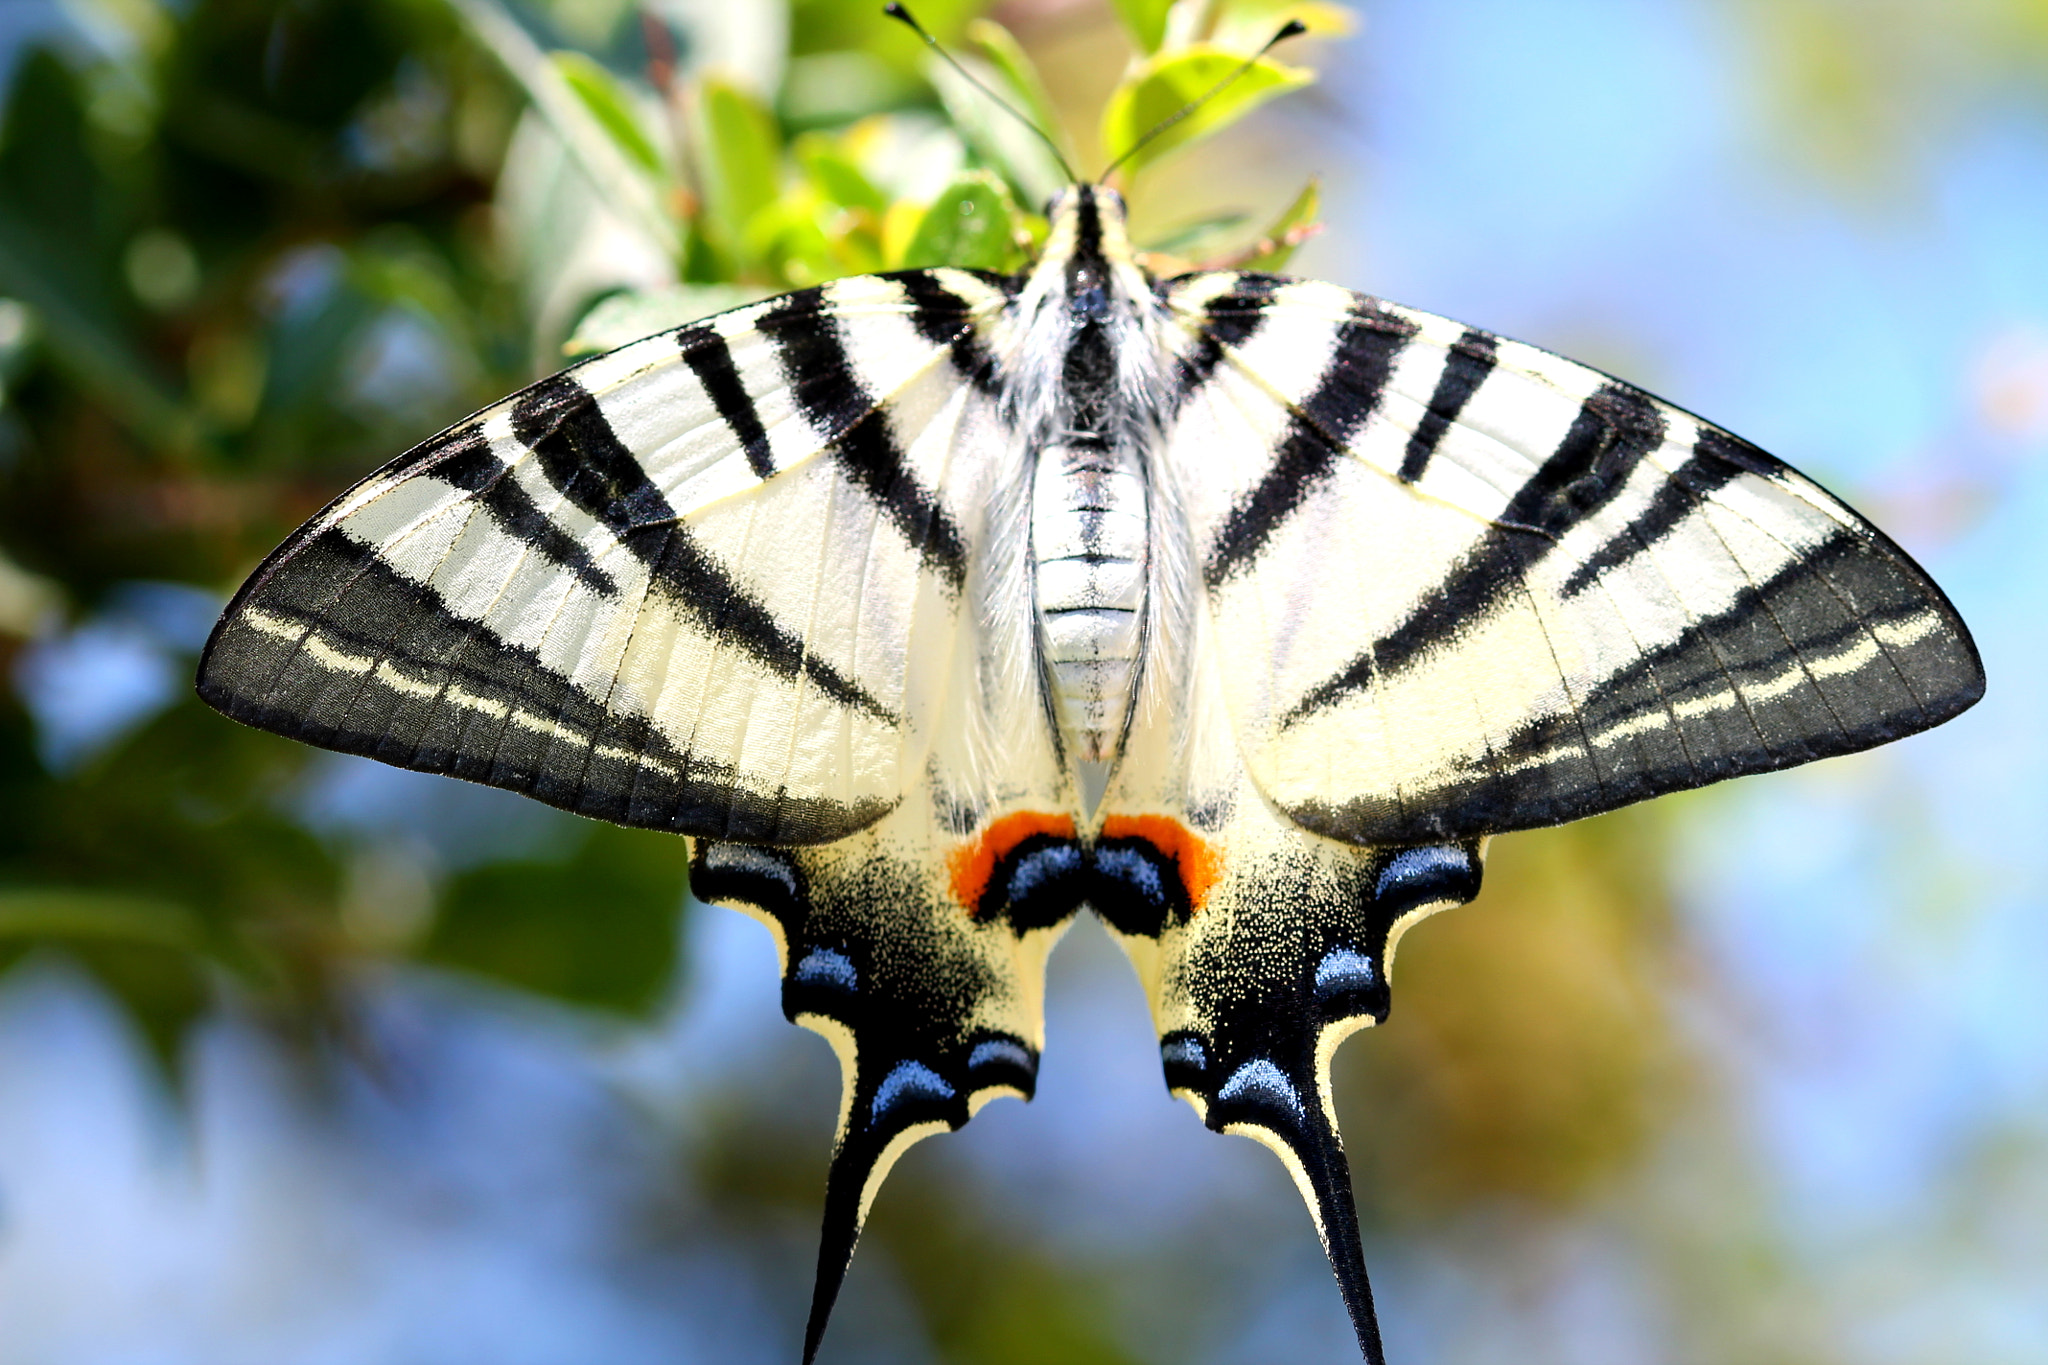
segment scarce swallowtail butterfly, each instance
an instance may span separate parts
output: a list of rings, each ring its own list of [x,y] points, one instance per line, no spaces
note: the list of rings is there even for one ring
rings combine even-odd
[[[690,837],[696,895],[757,914],[777,939],[785,1013],[834,1044],[844,1079],[805,1360],[813,1358],[869,1205],[892,1162],[922,1136],[960,1128],[987,1099],[1034,1091],[1046,954],[1084,906],[1123,944],[1149,995],[1167,1085],[1216,1130],[1256,1138],[1280,1156],[1309,1206],[1369,1363],[1382,1358],[1328,1075],[1339,1042],[1386,1017],[1396,942],[1421,916],[1474,898],[1489,836],[1573,820],[1659,794],[1863,749],[1942,723],[1979,699],[1984,679],[1967,629],[1931,579],[1872,525],[1767,453],[1623,382],[1530,346],[1325,283],[1226,270],[1155,279],[1136,260],[1117,193],[1085,182],[1058,195],[1037,264],[1016,278],[944,267],[841,279],[658,334],[534,384],[424,442],[345,492],[269,557],[231,601],[203,655],[198,690],[227,716],[317,745],[514,790],[578,814]]]

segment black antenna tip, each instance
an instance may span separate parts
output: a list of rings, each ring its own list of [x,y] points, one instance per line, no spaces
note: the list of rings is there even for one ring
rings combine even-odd
[[[1299,36],[1308,32],[1308,27],[1298,19],[1291,19],[1279,29],[1269,43],[1270,46],[1293,37]]]
[[[895,0],[890,0],[883,8],[884,14],[905,24],[942,60],[970,84],[1028,129],[1048,147],[1066,179],[1071,182],[1074,178],[1062,152],[1049,134],[990,88],[987,84],[959,63],[915,18],[905,6]]]
[[[938,44],[906,7],[895,0],[891,0],[883,8],[883,14],[904,24],[912,30],[927,44],[937,48]]]

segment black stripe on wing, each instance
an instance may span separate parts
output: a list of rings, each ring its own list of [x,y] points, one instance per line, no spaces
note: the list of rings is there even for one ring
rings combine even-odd
[[[1589,397],[1558,447],[1523,485],[1478,542],[1461,557],[1440,586],[1426,594],[1404,622],[1375,641],[1328,680],[1307,692],[1280,723],[1292,724],[1371,685],[1376,677],[1409,669],[1433,651],[1453,644],[1469,625],[1494,611],[1506,597],[1523,592],[1526,572],[1556,549],[1563,532],[1610,501],[1642,458],[1662,443],[1666,427],[1651,398],[1625,385],[1609,383]]]
[[[286,547],[242,589],[217,626],[200,663],[201,698],[236,720],[321,746],[519,791],[566,810],[627,825],[723,839],[788,844],[828,842],[857,831],[886,813],[883,803],[852,805],[753,790],[732,769],[682,753],[644,717],[621,713],[477,622],[458,618],[436,592],[397,573],[370,547],[332,527]]]
[[[759,315],[754,324],[776,344],[795,402],[815,430],[832,434],[830,454],[857,487],[881,508],[932,570],[958,591],[965,583],[966,549],[961,532],[939,504],[934,493],[922,486],[904,461],[879,397],[869,392],[856,373],[840,331],[819,290],[805,290],[776,301]]]
[[[901,285],[912,304],[911,322],[921,336],[934,345],[949,349],[955,370],[984,395],[995,395],[998,385],[996,358],[986,345],[978,329],[973,305],[949,288],[933,271],[916,270],[891,273],[882,277]],[[1014,294],[1017,284],[1012,278],[984,272],[973,272],[980,281],[1007,294]]]
[[[1212,589],[1252,563],[1281,524],[1299,508],[1332,471],[1379,404],[1399,354],[1419,328],[1413,321],[1383,310],[1377,300],[1361,299],[1351,314],[1339,327],[1332,355],[1314,387],[1292,410],[1288,427],[1261,481],[1232,508],[1210,545],[1203,569],[1205,583]]]
[[[1496,362],[1498,338],[1477,330],[1467,330],[1449,349],[1447,359],[1425,411],[1411,435],[1398,476],[1403,482],[1414,483],[1421,479],[1438,445],[1486,377],[1492,372]]]
[[[780,675],[805,677],[838,702],[893,725],[899,719],[857,683],[806,651],[804,640],[785,629],[770,612],[700,546],[629,449],[616,437],[599,403],[569,372],[535,383],[516,398],[511,419],[516,436],[531,449],[545,477],[569,501],[605,525],[628,551],[643,562],[662,591],[718,641],[740,650]]]
[[[680,329],[675,336],[684,362],[697,377],[722,420],[741,447],[751,471],[765,481],[776,472],[766,430],[742,380],[725,339],[711,327],[697,323]]]
[[[1253,274],[1236,275],[1228,290],[1203,304],[1194,347],[1176,358],[1175,391],[1168,412],[1175,411],[1204,385],[1230,350],[1249,341],[1265,325],[1273,296],[1287,281],[1284,277]],[[1197,275],[1161,282],[1154,289],[1169,304],[1174,294],[1202,276]]]
[[[1288,813],[1310,829],[1350,842],[1418,842],[1558,824],[1667,792],[1867,749],[1939,724],[1975,704],[1984,688],[1981,664],[1967,630],[1938,588],[1890,540],[1867,526],[1843,530],[1690,626],[1683,635],[1591,685],[1568,711],[1535,718],[1456,772],[1407,792],[1404,809],[1366,800],[1342,806],[1307,804]]]
[[[1649,504],[1603,545],[1575,565],[1561,589],[1568,598],[1590,588],[1602,574],[1625,563],[1672,531],[1679,523],[1712,495],[1745,473],[1769,477],[1784,471],[1785,466],[1759,449],[1723,431],[1703,424],[1693,452],[1667,476],[1668,481],[1655,492]]]
[[[386,481],[395,482],[395,475],[406,474],[433,478],[472,494],[472,500],[501,530],[599,594],[612,597],[619,590],[613,577],[596,563],[588,548],[551,520],[493,450],[480,422],[473,419],[419,444],[379,472]]]

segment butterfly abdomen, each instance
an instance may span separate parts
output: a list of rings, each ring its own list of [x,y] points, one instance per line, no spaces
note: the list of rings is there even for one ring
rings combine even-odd
[[[1046,677],[1069,751],[1084,762],[1108,759],[1121,733],[1137,676],[1147,575],[1146,489],[1135,453],[1078,433],[1066,443],[1041,451],[1034,478],[1032,527],[1038,612]]]
[[[1020,342],[1008,380],[1010,407],[1032,455],[1030,534],[1041,670],[1065,751],[1081,763],[1112,760],[1134,705],[1159,567],[1149,550],[1157,535],[1147,458],[1161,431],[1159,342],[1150,332],[1154,295],[1130,253],[1120,197],[1098,186],[1073,186],[1051,205],[1053,229],[1040,263],[1016,305]]]

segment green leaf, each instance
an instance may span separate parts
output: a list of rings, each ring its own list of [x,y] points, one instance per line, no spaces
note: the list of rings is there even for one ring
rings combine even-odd
[[[1320,206],[1320,177],[1311,177],[1297,197],[1267,229],[1253,255],[1246,259],[1242,268],[1254,271],[1276,272],[1284,269],[1298,247],[1311,234]]]
[[[888,208],[887,198],[848,155],[835,139],[814,131],[798,138],[793,147],[793,153],[819,193],[828,200],[843,207],[872,213],[879,217]]]
[[[1244,63],[1243,57],[1206,44],[1151,58],[1117,88],[1105,110],[1101,126],[1103,146],[1115,155],[1131,154],[1124,164],[1129,175],[1171,150],[1216,132],[1277,96],[1312,83],[1313,73],[1262,57],[1223,90],[1133,153],[1137,143],[1157,126],[1218,86]]]
[[[1145,243],[1143,250],[1183,257],[1196,256],[1207,252],[1239,231],[1249,220],[1250,215],[1242,210],[1232,210],[1189,222]]]
[[[971,171],[956,179],[927,209],[899,264],[906,268],[946,265],[969,269],[1012,271],[1021,263],[1022,254],[1016,244],[1017,222],[1014,205],[1001,181],[987,171]]]
[[[764,298],[761,290],[735,285],[683,285],[655,291],[614,293],[601,300],[581,318],[563,349],[566,358],[605,353],[640,339]]]
[[[1044,140],[994,103],[950,65],[935,58],[928,64],[926,75],[939,94],[955,131],[984,161],[1001,171],[1026,202],[1043,203],[1067,184],[1072,176]],[[1010,81],[998,67],[969,56],[961,64],[983,82],[1000,91]],[[1010,90],[1011,103],[1031,103],[1025,91]]]
[[[4,137],[0,137],[0,290],[33,311],[45,349],[78,387],[92,394],[95,404],[148,443],[161,447],[193,449],[207,440],[205,429],[152,355],[120,279],[123,254],[142,223],[129,176],[104,175],[92,150],[87,94],[79,78],[46,49],[32,50],[15,71],[6,101]]]
[[[771,211],[757,218],[749,233],[748,248],[787,287],[804,287],[844,275],[873,272],[885,267],[881,238],[883,215],[843,210],[820,197],[813,188],[807,187],[782,198]]]
[[[1035,65],[1013,34],[1002,25],[986,19],[976,19],[968,24],[964,35],[995,67],[1010,92],[1015,95],[1022,111],[1040,129],[1059,141],[1061,127],[1050,96]],[[1071,159],[1071,149],[1062,145],[1062,153]]]
[[[748,92],[718,77],[708,77],[701,84],[698,121],[698,163],[702,180],[704,228],[720,249],[739,255],[753,219],[772,205],[778,194],[782,151],[779,131],[771,112]]]
[[[95,307],[91,298],[65,291],[63,273],[42,267],[45,259],[56,251],[0,204],[0,289],[32,307],[53,355],[85,390],[92,392],[115,418],[147,440],[175,450],[202,446],[209,437],[204,425],[131,343],[121,323]]]
[[[1266,43],[1289,20],[1302,23],[1313,38],[1339,38],[1353,33],[1357,26],[1356,17],[1345,5],[1326,0],[1230,0],[1220,8],[1206,37],[1214,46],[1248,55]]]
[[[663,161],[656,146],[643,127],[632,97],[611,72],[585,54],[573,51],[556,51],[549,57],[563,81],[627,158],[649,174],[661,174]]]
[[[189,911],[174,902],[120,890],[56,887],[0,889],[0,939],[49,937],[142,943],[159,946],[190,947],[198,941],[199,929]]]
[[[185,1043],[191,1030],[204,1017],[212,998],[202,961],[184,952],[115,941],[73,941],[64,945],[63,953],[80,964],[116,999],[139,1032],[159,1077],[174,1097],[183,1097],[188,1077],[184,1063]]]
[[[482,44],[526,92],[536,111],[558,137],[611,208],[653,241],[671,249],[681,245],[676,225],[645,176],[634,172],[631,161],[605,131],[563,74],[499,0],[445,0]]]
[[[927,54],[922,42],[905,25],[885,15],[883,5],[859,0],[791,0],[788,30],[791,54],[798,58],[813,53],[864,52],[905,73],[916,71]],[[963,24],[975,13],[986,7],[987,0],[916,0],[911,6],[920,22],[942,44],[954,47]],[[741,5],[752,0],[730,0]]]
[[[649,1016],[664,1003],[677,963],[678,933],[688,867],[688,842],[673,836],[588,822],[579,847],[563,862],[494,863],[468,872],[453,882],[420,954],[426,960],[460,968],[566,1002],[640,1018]]]
[[[1149,54],[1157,51],[1164,37],[1168,14],[1174,0],[1114,0],[1116,11],[1142,52]]]

